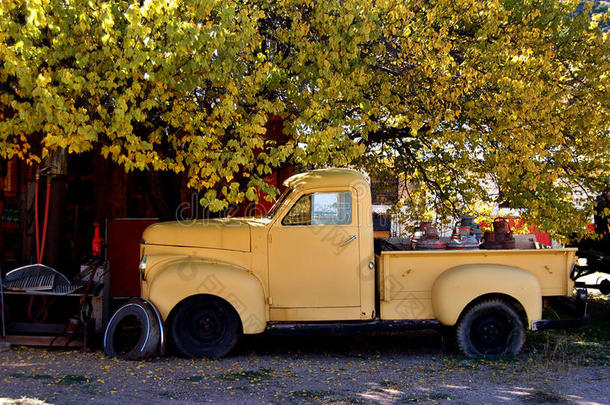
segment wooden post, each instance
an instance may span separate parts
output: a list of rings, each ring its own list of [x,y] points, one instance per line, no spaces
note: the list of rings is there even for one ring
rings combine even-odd
[[[42,260],[46,264],[65,274],[71,258],[67,251],[66,228],[67,194],[67,151],[64,149],[59,149],[51,151],[43,163],[43,166],[50,167],[50,171],[47,174],[47,181],[50,181],[50,200],[48,218],[48,227],[46,241],[45,256]],[[40,188],[41,196],[46,188],[41,183]],[[40,219],[44,214],[44,207],[42,207],[40,213]],[[41,197],[40,201],[45,201]]]

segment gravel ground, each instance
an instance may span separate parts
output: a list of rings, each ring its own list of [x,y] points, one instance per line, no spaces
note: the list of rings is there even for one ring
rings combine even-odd
[[[444,349],[440,338],[434,331],[396,336],[301,337],[246,337],[232,355],[219,361],[182,359],[175,357],[158,358],[143,362],[131,362],[108,358],[102,352],[84,353],[72,350],[52,350],[18,347],[0,353],[0,403],[39,404],[49,403],[66,404],[94,403],[98,404],[217,403],[274,403],[369,404],[442,403],[460,404],[485,403],[543,403],[608,404],[610,371],[606,359],[583,359],[575,363],[570,356],[554,356],[557,346],[530,346],[517,358],[489,360],[470,360]]]

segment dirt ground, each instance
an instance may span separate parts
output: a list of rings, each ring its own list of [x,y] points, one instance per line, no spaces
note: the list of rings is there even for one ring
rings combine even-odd
[[[449,403],[454,404],[491,403],[515,403],[608,404],[610,393],[610,360],[607,342],[601,342],[602,347],[582,348],[577,336],[538,335],[527,337],[530,341],[519,357],[488,360],[474,360],[465,358],[445,347],[439,335],[433,331],[403,334],[397,336],[273,337],[265,336],[245,338],[232,355],[217,361],[184,359],[170,356],[136,363],[109,358],[100,352],[82,353],[78,351],[15,347],[0,353],[0,403],[47,404],[106,404],[209,403],[270,404],[280,403],[361,404]]]

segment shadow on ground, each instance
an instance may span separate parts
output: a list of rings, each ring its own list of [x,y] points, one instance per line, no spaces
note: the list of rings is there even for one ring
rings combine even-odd
[[[444,340],[438,332],[432,331],[420,331],[416,332],[406,332],[397,334],[335,335],[284,336],[259,335],[253,336],[244,336],[232,355],[248,355],[252,354],[261,355],[326,355],[368,357],[376,355],[405,354],[411,355],[426,354],[440,354],[452,351],[446,347]]]

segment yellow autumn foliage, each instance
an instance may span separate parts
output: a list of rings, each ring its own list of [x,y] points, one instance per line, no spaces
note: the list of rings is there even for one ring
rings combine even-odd
[[[50,149],[65,148],[71,153],[81,153],[99,145],[102,154],[127,169],[186,172],[191,188],[207,191],[201,203],[216,211],[233,202],[258,199],[257,189],[275,193],[262,179],[286,162],[307,167],[356,164],[374,172],[381,165],[417,187],[441,214],[468,209],[474,202],[494,199],[483,183],[494,182],[505,198],[545,229],[564,234],[588,221],[588,207],[574,200],[574,189],[592,194],[609,174],[610,49],[608,36],[596,25],[608,16],[593,17],[575,1],[533,0],[424,0],[262,1],[206,0],[183,2],[164,0],[0,0],[0,156],[38,162]],[[264,137],[264,128],[270,116],[283,117],[286,142],[279,144]]]

